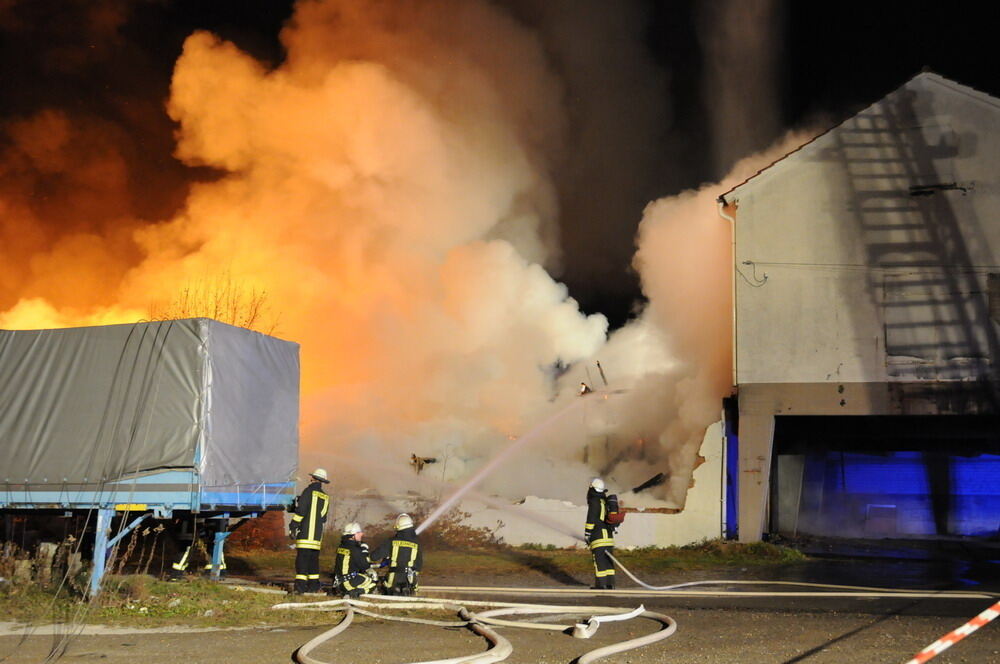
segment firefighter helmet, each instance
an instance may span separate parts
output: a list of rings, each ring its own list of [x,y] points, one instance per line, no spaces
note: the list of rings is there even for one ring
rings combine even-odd
[[[408,514],[402,513],[396,518],[395,523],[395,529],[400,530],[413,527],[414,523],[412,518]]]
[[[604,481],[598,477],[593,479],[591,483],[591,487],[596,491],[600,492],[604,492],[606,488]]]
[[[342,534],[346,536],[352,536],[359,533],[363,532],[361,527],[358,522],[350,522],[344,526]]]
[[[324,483],[329,483],[328,475],[326,470],[322,468],[316,468],[311,474],[312,477]]]

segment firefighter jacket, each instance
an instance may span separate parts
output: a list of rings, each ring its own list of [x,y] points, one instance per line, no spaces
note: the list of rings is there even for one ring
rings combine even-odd
[[[342,583],[361,573],[367,572],[371,565],[366,548],[362,543],[355,540],[352,535],[345,535],[341,538],[335,557],[333,573],[335,578],[339,578]]]
[[[600,492],[591,487],[587,494],[587,501],[588,509],[585,527],[585,536],[591,549],[603,546],[613,546],[613,539],[614,527],[606,521],[608,512],[606,496],[606,492]]]
[[[320,550],[322,536],[329,509],[329,498],[322,489],[322,485],[318,480],[308,486],[297,499],[295,512],[290,525],[290,534],[295,540],[295,548]]]
[[[393,538],[383,543],[372,552],[372,560],[388,559],[388,567],[391,572],[399,572],[409,568],[419,572],[422,568],[423,557],[420,549],[419,538],[413,526],[397,531]]]

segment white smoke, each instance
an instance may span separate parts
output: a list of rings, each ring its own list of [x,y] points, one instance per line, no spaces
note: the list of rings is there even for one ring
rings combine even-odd
[[[288,58],[273,70],[208,32],[191,34],[176,65],[167,112],[179,124],[176,155],[186,163],[222,169],[224,177],[195,186],[178,216],[153,227],[123,223],[133,242],[126,253],[111,250],[124,232],[87,235],[111,266],[62,260],[41,249],[28,261],[52,267],[46,278],[100,283],[100,298],[77,303],[27,295],[0,315],[0,326],[40,326],[135,320],[153,303],[169,301],[188,285],[226,275],[250,291],[265,292],[278,317],[277,334],[302,344],[303,466],[319,463],[343,477],[337,458],[362,457],[372,466],[405,467],[411,453],[440,459],[424,471],[457,480],[483,465],[514,439],[559,411],[567,413],[484,485],[498,494],[580,499],[588,477],[598,471],[624,489],[662,470],[670,473],[667,497],[682,507],[704,428],[718,416],[728,363],[728,226],[715,214],[716,187],[651,204],[642,221],[636,263],[649,304],[639,319],[608,337],[603,315],[586,315],[546,269],[559,263],[554,176],[572,139],[564,86],[537,35],[489,1],[302,0],[281,36]],[[405,489],[394,475],[364,470],[360,481],[386,489]],[[599,392],[581,399],[575,395],[581,381]]]

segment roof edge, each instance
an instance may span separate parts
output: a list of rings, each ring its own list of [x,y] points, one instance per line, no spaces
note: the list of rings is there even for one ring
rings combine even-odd
[[[848,116],[772,162],[718,196],[717,201],[725,205],[732,203],[726,197],[767,171],[777,164],[824,136],[841,127],[848,121],[867,111],[886,98],[901,90],[922,76],[953,91],[993,105],[1000,109],[1000,99],[992,96],[985,92],[950,79],[925,67],[922,70],[860,110]]]

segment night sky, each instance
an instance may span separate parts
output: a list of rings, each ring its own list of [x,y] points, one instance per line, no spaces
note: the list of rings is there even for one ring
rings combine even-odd
[[[174,126],[164,111],[173,66],[185,38],[197,28],[212,31],[265,63],[278,66],[284,56],[277,34],[292,12],[293,3],[283,0],[214,0],[90,2],[82,0],[8,0],[0,3],[0,56],[4,62],[0,85],[0,197],[7,187],[30,187],[39,207],[60,183],[22,174],[6,153],[8,124],[48,108],[59,108],[113,136],[132,173],[130,212],[151,223],[171,217],[182,203],[191,183],[216,177],[210,170],[186,167],[172,157]],[[660,130],[636,137],[636,169],[612,198],[590,199],[581,192],[598,190],[602,170],[621,171],[621,163],[594,164],[585,178],[555,174],[560,191],[563,262],[557,273],[586,312],[603,311],[616,326],[628,318],[640,297],[637,278],[629,267],[635,230],[647,202],[719,179],[728,169],[713,116],[720,99],[708,74],[712,59],[706,46],[724,2],[676,1],[619,3],[639,10],[644,22],[638,38],[654,66],[657,89],[665,95]],[[769,119],[748,143],[761,149],[788,127],[828,126],[875,101],[924,68],[1000,97],[993,15],[962,2],[762,2],[773,37],[760,50],[747,52],[744,58],[772,58],[773,87],[767,100],[745,98],[747,110],[771,109]],[[531,30],[540,21],[542,0],[504,0],[496,3]],[[572,103],[574,86],[587,79],[587,71],[569,71],[573,64],[553,47],[553,67],[565,75]],[[539,36],[545,43],[559,30],[539,24]],[[580,2],[576,11],[586,11],[596,3]]]

